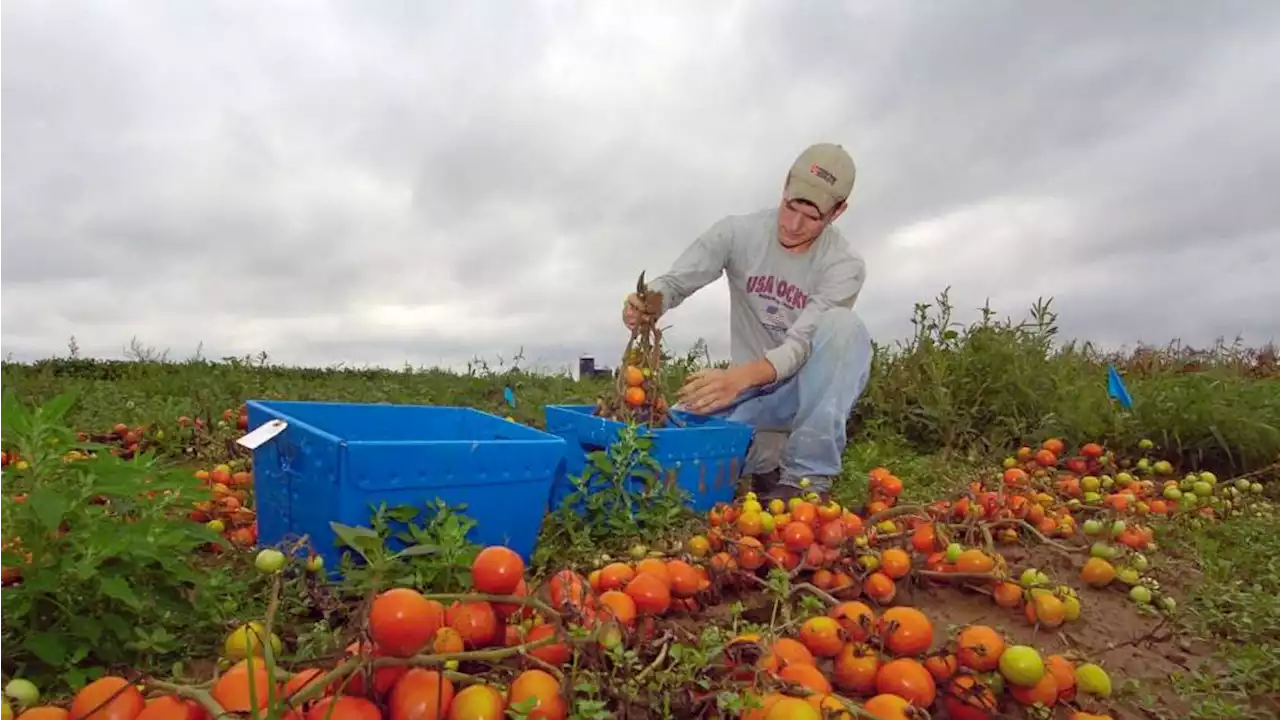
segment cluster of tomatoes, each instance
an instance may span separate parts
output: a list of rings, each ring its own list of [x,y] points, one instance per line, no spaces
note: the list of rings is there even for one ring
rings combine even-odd
[[[222,464],[210,470],[198,470],[194,476],[207,485],[212,494],[212,499],[194,502],[188,516],[192,521],[203,523],[215,532],[221,534],[235,546],[245,548],[253,547],[258,541],[256,512],[250,507],[253,487],[253,478],[251,472],[233,469],[230,465]],[[210,549],[216,551],[218,545],[209,545]]]
[[[307,720],[331,717],[335,720],[427,720],[439,718],[502,720],[510,708],[524,711],[526,717],[562,720],[570,713],[565,688],[554,672],[568,664],[574,651],[561,626],[529,604],[496,601],[489,598],[519,598],[529,596],[521,555],[501,546],[489,546],[479,553],[472,564],[472,593],[447,605],[410,587],[386,589],[374,598],[368,614],[368,642],[355,642],[347,648],[348,656],[333,667],[312,666],[292,672],[278,689],[293,712],[304,713]],[[247,702],[249,685],[254,685],[259,697],[265,697],[271,681],[265,670],[253,677],[247,671],[221,694],[219,690],[227,675],[214,686],[213,696],[225,710],[247,712],[253,708]],[[475,667],[489,673],[492,666],[507,658],[521,662],[505,685],[458,674]],[[567,604],[572,588],[553,578],[549,585],[551,603]],[[436,655],[434,663],[415,666],[411,658]],[[374,661],[397,657],[405,662],[374,666]],[[475,654],[491,651],[481,664]],[[232,670],[246,665],[243,659]],[[258,709],[268,707],[264,699]]]
[[[878,613],[865,603],[849,600],[803,622],[795,635],[769,638],[754,634],[739,636],[725,648],[726,661],[744,680],[756,684],[761,670],[782,683],[781,689],[758,695],[759,705],[742,715],[753,720],[855,718],[846,698],[861,698],[858,717],[897,720],[924,716],[921,712],[940,704],[952,720],[985,720],[1001,716],[1002,701],[1007,695],[1019,706],[1048,708],[1070,706],[1072,720],[1090,720],[1110,717],[1088,713],[1079,708],[1103,702],[1112,692],[1110,676],[1094,663],[1077,663],[1062,654],[1044,658],[1034,647],[1010,644],[998,630],[986,625],[966,625],[935,649],[936,631],[928,615],[913,607],[895,606]]]
[[[877,546],[903,534],[904,526],[898,518],[888,517],[903,489],[903,482],[883,467],[870,472],[871,490],[864,517],[834,501],[820,503],[815,495],[792,498],[788,503],[773,499],[766,508],[750,492],[740,504],[720,504],[709,512],[707,534],[690,539],[689,548],[692,557],[706,560],[713,573],[732,582],[735,574],[765,575],[778,567],[839,599],[853,599],[864,595],[883,605],[892,602],[897,593],[897,581],[907,576],[914,564],[911,555],[897,546],[876,550]]]

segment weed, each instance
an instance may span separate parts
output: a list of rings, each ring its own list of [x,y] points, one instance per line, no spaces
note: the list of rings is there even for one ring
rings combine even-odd
[[[673,483],[660,480],[661,467],[651,456],[652,436],[634,424],[627,424],[619,431],[617,441],[606,450],[598,450],[588,454],[586,467],[581,475],[571,478],[574,489],[545,521],[534,557],[534,565],[545,565],[550,558],[596,559],[603,552],[623,553],[647,539],[670,537],[693,519],[693,514],[686,505],[687,493]]]

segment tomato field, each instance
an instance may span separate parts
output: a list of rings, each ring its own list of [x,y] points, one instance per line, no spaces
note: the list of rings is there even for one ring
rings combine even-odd
[[[592,403],[620,383],[476,362],[467,372],[282,368],[258,359],[104,362],[72,358],[3,367],[3,720],[205,720],[226,714],[299,720],[426,720],[430,718],[1141,718],[1265,718],[1280,714],[1280,371],[1274,350],[1162,348],[1111,356],[1055,341],[1054,316],[1040,305],[1027,322],[952,323],[945,297],[916,311],[917,336],[899,347],[879,349],[871,383],[851,419],[846,464],[827,504],[813,497],[763,503],[744,488],[733,502],[694,514],[676,489],[657,481],[638,491],[616,483],[584,500],[582,514],[566,509],[546,514],[533,558],[471,542],[465,506],[378,507],[365,526],[334,526],[347,554],[336,577],[304,538],[275,547],[258,547],[252,455],[233,441],[245,432],[244,402],[258,397],[472,406],[537,427],[547,403]],[[594,456],[586,472],[607,480],[647,460],[648,439],[634,429]],[[662,356],[657,382],[669,393],[701,359]],[[1106,394],[1108,364],[1123,374],[1135,406],[1121,409]]]

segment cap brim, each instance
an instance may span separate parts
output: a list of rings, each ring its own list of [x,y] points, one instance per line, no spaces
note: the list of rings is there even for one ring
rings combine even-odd
[[[785,194],[786,200],[803,200],[816,206],[823,215],[828,213],[839,204],[842,200],[815,182],[809,181],[805,176],[792,175]]]

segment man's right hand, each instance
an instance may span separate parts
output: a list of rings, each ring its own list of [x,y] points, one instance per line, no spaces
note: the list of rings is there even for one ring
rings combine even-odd
[[[627,297],[624,303],[623,314],[623,321],[628,330],[634,330],[644,308],[644,304],[636,293],[631,293]]]

